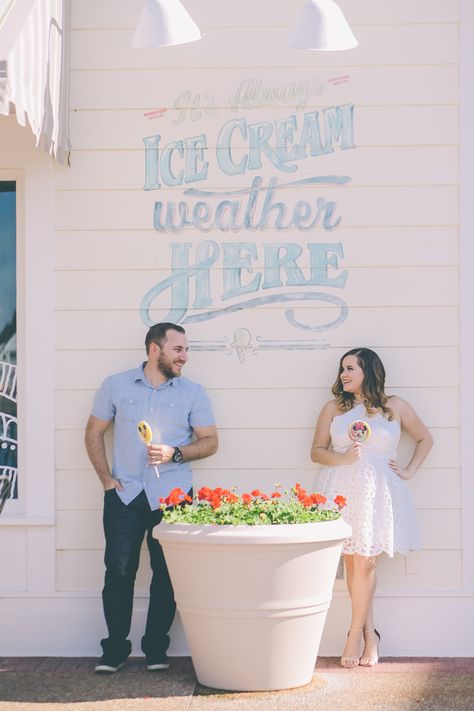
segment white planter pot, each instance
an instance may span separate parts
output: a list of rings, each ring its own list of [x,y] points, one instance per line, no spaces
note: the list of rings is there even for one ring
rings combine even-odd
[[[203,526],[161,523],[153,530],[162,545],[174,588],[177,604],[186,634],[198,680],[204,685],[215,688],[233,690],[272,690],[297,687],[311,682],[344,538],[351,534],[350,526],[341,519],[335,521],[297,525],[239,526]]]

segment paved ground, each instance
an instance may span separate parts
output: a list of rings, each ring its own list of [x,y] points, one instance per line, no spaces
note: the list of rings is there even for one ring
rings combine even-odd
[[[197,684],[190,658],[172,658],[170,671],[150,673],[146,670],[143,659],[130,659],[123,670],[112,676],[97,675],[93,673],[94,660],[86,658],[0,658],[0,711],[133,711],[293,711],[435,711],[474,711],[474,658],[452,659],[396,659],[384,658],[375,669],[342,670],[336,658],[319,658],[312,683],[299,689],[275,692],[243,693],[221,692],[203,687]]]

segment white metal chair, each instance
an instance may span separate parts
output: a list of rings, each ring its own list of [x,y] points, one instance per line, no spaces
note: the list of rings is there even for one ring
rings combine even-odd
[[[13,485],[14,478],[7,475],[0,475],[0,515],[3,510],[6,501],[9,496],[11,490]]]
[[[3,361],[0,361],[0,394],[9,400],[16,403],[17,399],[17,365]]]
[[[0,459],[4,461],[0,466],[0,514],[5,505],[7,499],[15,497],[15,492],[18,474],[16,465],[17,441],[17,419],[15,415],[4,412],[0,412],[0,436],[1,444]],[[0,361],[0,395],[15,404],[17,400],[17,372],[16,365],[4,361]]]

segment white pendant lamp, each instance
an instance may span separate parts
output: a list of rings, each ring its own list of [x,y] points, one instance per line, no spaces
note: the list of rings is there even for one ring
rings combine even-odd
[[[302,9],[295,24],[285,38],[284,43],[291,47],[309,50],[334,51],[351,49],[357,46],[358,42],[351,30],[341,10],[334,0],[309,0]]]
[[[201,31],[179,0],[147,0],[139,20],[132,42],[132,47],[162,47],[193,42],[202,38]]]

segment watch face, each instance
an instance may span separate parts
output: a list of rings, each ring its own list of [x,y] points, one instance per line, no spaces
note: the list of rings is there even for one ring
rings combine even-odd
[[[181,451],[178,447],[176,447],[172,458],[175,463],[178,463],[182,461],[183,457],[183,455]]]

